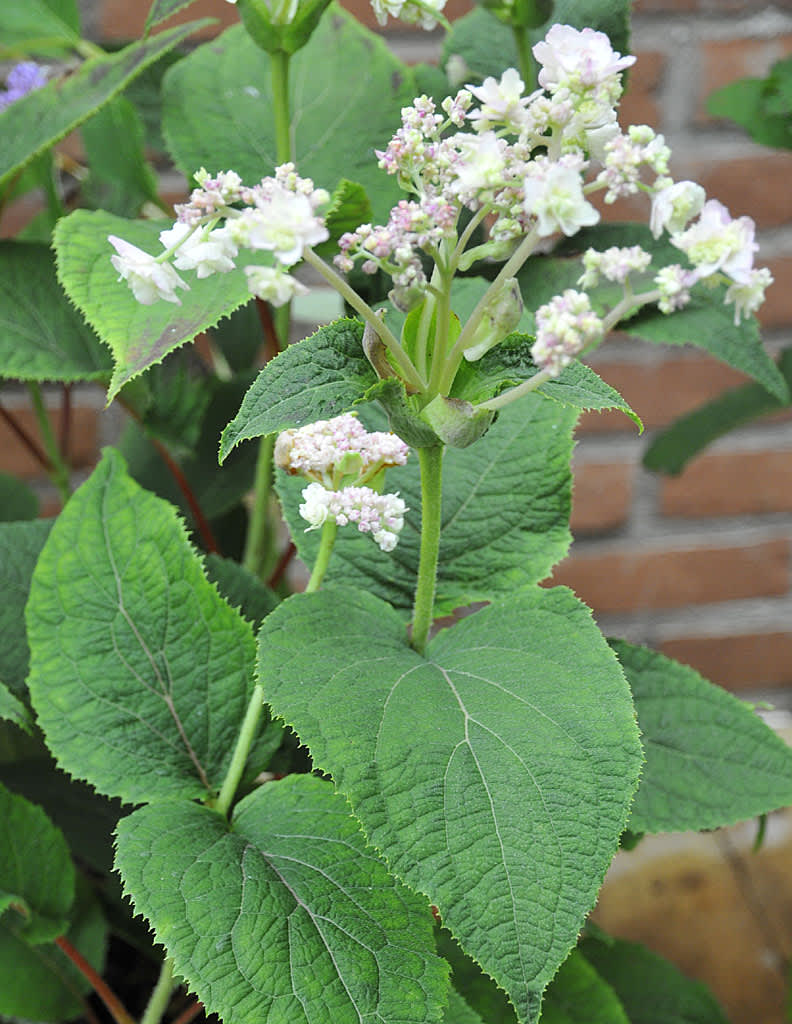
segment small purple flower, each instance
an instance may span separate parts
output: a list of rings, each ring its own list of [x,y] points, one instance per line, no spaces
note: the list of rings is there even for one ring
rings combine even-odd
[[[4,109],[27,94],[40,88],[46,84],[47,78],[45,69],[34,62],[24,61],[14,66],[8,74],[6,80],[6,89],[0,92],[0,110]]]

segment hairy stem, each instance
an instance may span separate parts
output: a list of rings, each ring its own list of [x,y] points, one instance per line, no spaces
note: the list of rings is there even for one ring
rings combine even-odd
[[[243,558],[243,566],[256,575],[263,577],[268,571],[274,536],[270,515],[273,475],[272,457],[275,439],[273,435],[260,440],[255,476],[253,504],[251,508]]]
[[[311,576],[305,589],[305,593],[315,592],[320,586],[326,572],[332,552],[337,532],[337,525],[335,519],[329,518],[323,523],[319,549]]]
[[[170,958],[166,958],[163,963],[157,983],[152,993],[141,1020],[141,1024],[159,1024],[166,1010],[176,984],[173,977],[173,964]]]
[[[530,93],[537,83],[538,65],[533,55],[527,26],[522,25],[518,26],[512,24],[512,30],[518,53],[521,76],[525,85],[525,92]]]
[[[46,410],[40,385],[36,382],[29,382],[28,387],[47,458],[50,466],[49,473],[60,494],[64,506],[70,497],[70,470],[62,456],[61,451],[56,439]]]
[[[432,623],[441,528],[442,478],[443,446],[418,448],[421,473],[422,507],[420,554],[412,626],[412,646],[419,654],[424,652]]]
[[[117,996],[91,965],[73,945],[63,935],[55,939],[56,944],[91,985],[110,1013],[117,1024],[135,1024],[134,1018],[130,1015]]]
[[[376,313],[349,285],[345,279],[309,248],[304,251],[304,260],[320,273],[341,295],[349,305],[359,313],[365,322],[370,324],[390,352],[404,376],[405,381],[418,391],[424,391],[425,383],[395,336]]]
[[[243,720],[233,753],[232,758],[218,797],[214,805],[215,810],[227,817],[251,748],[256,736],[259,720],[263,709],[264,697],[262,685],[256,683]]]

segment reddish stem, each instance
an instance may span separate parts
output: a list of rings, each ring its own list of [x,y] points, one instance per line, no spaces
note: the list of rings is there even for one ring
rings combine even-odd
[[[190,1022],[204,1010],[204,1005],[199,1001],[197,1000],[190,1005],[178,1016],[174,1020],[171,1024],[190,1024]]]
[[[62,387],[62,396],[61,411],[59,433],[59,450],[64,461],[68,463],[68,458],[71,439],[72,413],[71,396],[71,384],[64,384]]]
[[[267,584],[270,588],[275,589],[279,584],[285,572],[296,553],[296,548],[293,542],[290,541],[280,558]]]
[[[267,349],[267,360],[280,353],[281,349],[280,342],[272,313],[272,306],[260,298],[255,299],[256,306],[266,343]]]
[[[134,1019],[125,1008],[119,999],[97,972],[71,943],[63,935],[55,939],[55,943],[89,982],[110,1013],[118,1024],[135,1024]]]
[[[179,466],[171,456],[164,444],[155,438],[149,438],[167,466],[189,506],[206,549],[210,553],[219,553],[219,549],[210,526],[190,485]]]
[[[48,473],[52,471],[52,466],[48,457],[35,441],[24,429],[17,421],[8,410],[0,406],[0,416],[28,450]]]

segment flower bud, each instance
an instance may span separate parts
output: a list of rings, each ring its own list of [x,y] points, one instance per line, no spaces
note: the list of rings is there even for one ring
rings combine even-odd
[[[486,307],[480,323],[473,334],[471,346],[464,350],[464,356],[468,361],[475,362],[517,328],[523,312],[523,302],[517,278],[509,278],[503,284],[501,289]]]

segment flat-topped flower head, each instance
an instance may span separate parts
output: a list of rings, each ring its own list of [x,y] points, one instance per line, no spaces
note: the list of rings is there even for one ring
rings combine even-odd
[[[542,67],[538,76],[538,83],[551,92],[563,87],[574,89],[595,87],[603,84],[634,63],[636,58],[632,56],[624,56],[613,50],[609,39],[604,33],[588,28],[579,30],[567,25],[555,24],[548,32],[544,40],[533,46],[533,54]]]
[[[353,478],[353,482],[372,477],[388,466],[405,465],[409,449],[396,434],[381,431],[369,432],[352,412],[334,418],[315,422],[298,429],[291,429],[281,432],[276,441],[274,457],[276,464],[291,474],[303,475],[331,487],[337,487],[345,476]]]
[[[145,305],[151,305],[161,299],[180,305],[181,301],[175,292],[178,287],[189,291],[189,287],[169,264],[161,262],[144,251],[128,242],[115,236],[108,236],[108,240],[118,253],[110,258],[112,264],[119,274],[119,280],[126,280],[138,302]]]
[[[603,322],[592,310],[588,295],[568,288],[563,294],[555,297],[536,311],[536,340],[530,352],[536,365],[551,376],[558,376],[577,354],[603,337]]]
[[[747,283],[752,270],[754,254],[759,248],[755,240],[755,225],[752,219],[745,216],[733,220],[726,206],[715,200],[709,200],[704,204],[699,219],[685,231],[671,236],[671,243],[684,252],[697,269],[702,278],[720,271],[739,283]]]
[[[306,531],[319,528],[329,519],[334,520],[338,526],[355,525],[360,533],[368,533],[383,551],[392,551],[395,547],[404,524],[404,516],[408,510],[404,501],[395,493],[381,494],[366,486],[352,486],[337,490],[328,489],[318,482],[313,482],[302,490],[303,503],[299,507],[300,516],[309,523]]]

